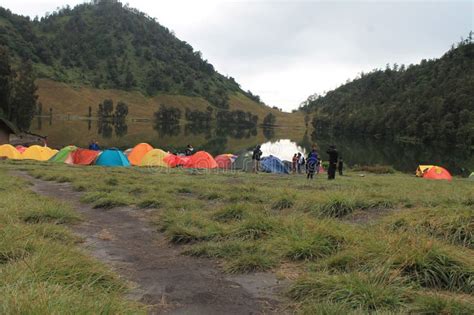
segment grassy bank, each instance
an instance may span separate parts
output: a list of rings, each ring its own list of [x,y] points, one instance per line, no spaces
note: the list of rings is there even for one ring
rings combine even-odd
[[[64,225],[73,223],[81,220],[69,206],[38,195],[30,191],[27,182],[8,175],[3,166],[0,173],[0,313],[5,314],[104,314],[145,313],[142,307],[124,299],[123,295],[127,289],[124,283],[105,266],[97,262],[78,249],[79,240]]]
[[[24,169],[37,178],[70,183],[75,189],[83,192],[83,201],[91,204],[99,211],[125,205],[135,206],[137,211],[147,211],[159,230],[166,234],[170,242],[182,247],[184,254],[217,259],[227,273],[241,273],[272,270],[279,276],[291,280],[285,294],[298,312],[307,314],[380,313],[470,314],[474,312],[474,210],[474,183],[456,178],[453,182],[430,181],[399,173],[387,174],[374,174],[363,170],[348,172],[348,175],[331,182],[321,177],[310,183],[301,176],[279,176],[275,175],[213,172],[209,173],[189,170],[160,170],[144,168],[122,169],[109,169],[98,167],[80,167],[22,162],[1,162],[0,169]]]

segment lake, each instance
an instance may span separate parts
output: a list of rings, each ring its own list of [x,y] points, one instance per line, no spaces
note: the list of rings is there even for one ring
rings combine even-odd
[[[473,151],[447,146],[431,145],[431,146],[400,143],[389,141],[378,141],[373,139],[323,136],[319,138],[312,137],[311,132],[303,128],[282,127],[268,128],[246,128],[230,127],[222,129],[190,125],[179,125],[167,126],[157,125],[150,121],[128,121],[124,124],[116,125],[95,120],[67,119],[63,117],[36,117],[32,124],[32,133],[48,136],[48,144],[54,148],[59,148],[69,145],[75,145],[86,148],[92,139],[96,139],[102,147],[115,147],[123,149],[130,148],[139,143],[146,142],[157,148],[172,152],[182,152],[188,143],[198,150],[205,150],[214,155],[225,153],[232,153],[237,154],[252,148],[261,143],[264,156],[272,154],[283,160],[291,160],[294,153],[299,152],[306,154],[315,142],[318,148],[323,160],[327,159],[325,152],[329,145],[334,144],[347,165],[392,165],[395,169],[405,172],[414,172],[418,164],[435,164],[443,166],[455,174],[460,174],[465,168],[473,172],[474,166]]]

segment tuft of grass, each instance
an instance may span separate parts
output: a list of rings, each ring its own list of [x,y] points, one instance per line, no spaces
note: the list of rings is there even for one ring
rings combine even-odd
[[[319,215],[323,217],[336,218],[340,218],[345,216],[351,213],[356,209],[356,205],[351,201],[347,199],[338,197],[330,199],[327,203],[322,204],[319,208]]]
[[[145,199],[137,204],[138,207],[142,209],[157,209],[161,207],[162,206],[162,202],[158,200],[152,199]]]
[[[453,291],[459,291],[467,293],[474,293],[474,267],[466,264],[461,260],[456,258],[447,252],[435,247],[427,249],[421,249],[419,252],[413,251],[408,258],[405,256],[399,257],[404,260],[395,262],[395,265],[400,269],[402,274],[411,280],[418,283],[424,287],[448,290]]]
[[[402,283],[396,279],[391,279],[384,272],[372,274],[360,273],[353,273],[329,275],[324,273],[312,274],[298,280],[292,285],[288,293],[291,298],[301,301],[308,300],[335,303],[339,304],[351,309],[359,309],[367,312],[382,309],[396,310],[404,306],[408,300],[407,296],[407,292]]]
[[[119,182],[116,178],[112,177],[113,178],[107,178],[104,182],[106,185],[111,186],[116,186],[120,183]]]
[[[292,198],[288,197],[282,197],[272,204],[272,209],[277,210],[282,210],[292,208],[294,205],[294,201]]]
[[[427,314],[431,315],[442,314],[457,314],[461,315],[466,314],[474,314],[474,304],[469,302],[458,299],[446,297],[438,294],[439,295],[420,295],[415,298],[413,305],[409,307],[410,313],[417,314]]]
[[[190,194],[193,192],[190,189],[185,187],[182,187],[177,189],[177,193],[184,194]]]
[[[302,238],[293,240],[290,244],[290,246],[285,255],[288,258],[292,260],[312,260],[330,255],[337,251],[341,244],[341,240],[335,238],[331,236],[317,234],[309,238]]]
[[[274,259],[266,253],[256,252],[254,253],[244,253],[231,261],[225,265],[225,270],[230,273],[248,273],[255,272],[266,271],[274,267],[276,263]]]
[[[253,216],[244,221],[236,228],[232,234],[233,237],[244,240],[256,240],[264,238],[270,235],[276,228],[277,224],[275,221],[263,216]]]
[[[235,205],[231,205],[224,208],[214,213],[213,218],[215,220],[221,222],[228,222],[236,220],[242,220],[244,217],[246,213],[245,207],[242,205],[239,204]]]

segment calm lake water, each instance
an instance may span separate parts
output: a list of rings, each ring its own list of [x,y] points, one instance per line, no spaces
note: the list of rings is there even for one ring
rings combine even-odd
[[[32,126],[32,132],[42,135],[48,136],[48,144],[54,148],[60,148],[67,145],[75,145],[86,148],[92,139],[96,139],[102,147],[117,147],[123,149],[130,148],[139,143],[146,142],[157,148],[173,152],[182,152],[187,144],[192,144],[196,150],[205,150],[214,155],[225,153],[232,153],[236,154],[251,149],[257,144],[261,144],[264,156],[272,154],[283,160],[291,160],[294,153],[299,152],[306,154],[314,142],[318,147],[323,160],[327,159],[325,152],[329,145],[335,144],[342,157],[347,165],[392,165],[395,169],[406,172],[414,172],[418,164],[437,164],[448,168],[452,173],[460,174],[463,168],[474,172],[474,159],[471,151],[458,149],[452,147],[431,146],[407,144],[371,140],[366,138],[335,138],[327,136],[316,139],[304,128],[288,128],[282,127],[267,129],[258,128],[252,129],[228,127],[224,129],[212,128],[206,128],[190,125],[166,126],[156,125],[151,121],[141,122],[128,121],[124,124],[118,125],[108,124],[102,124],[97,121],[41,118],[34,118]]]

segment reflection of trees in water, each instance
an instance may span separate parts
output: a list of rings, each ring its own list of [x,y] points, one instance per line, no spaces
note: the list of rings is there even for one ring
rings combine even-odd
[[[168,123],[159,121],[155,121],[153,128],[157,132],[160,137],[169,136],[179,136],[181,132],[181,127],[178,122],[177,124],[173,123]]]
[[[345,162],[349,165],[392,165],[395,169],[406,172],[413,172],[419,164],[437,164],[445,167],[455,174],[459,173],[463,167],[467,168],[474,163],[472,156],[467,150],[458,149],[447,146],[436,145],[432,146],[382,141],[365,138],[354,138],[327,136],[320,135],[318,139],[311,139],[317,143],[324,161],[328,158],[325,152],[330,145],[335,144]]]
[[[231,125],[229,126],[221,126],[217,128],[216,129],[216,136],[221,137],[230,137],[236,139],[240,139],[254,137],[257,135],[257,128],[255,127],[249,127],[243,126]]]
[[[202,149],[214,155],[223,154],[227,149],[227,145],[228,141],[226,137],[218,137],[209,141],[202,146]]]
[[[119,121],[115,123],[114,126],[115,133],[117,137],[124,137],[128,132],[128,126],[125,121]]]
[[[208,139],[212,137],[212,127],[207,124],[196,123],[192,122],[194,123],[189,123],[185,125],[184,131],[184,135],[186,136],[191,135],[197,135],[204,134],[206,139]]]
[[[274,130],[273,126],[264,126],[263,129],[263,134],[266,140],[272,140],[275,136],[275,128]]]
[[[113,127],[112,129],[113,124],[110,122],[105,120],[99,119],[98,122],[98,134],[102,136],[104,138],[111,138],[113,133]]]

